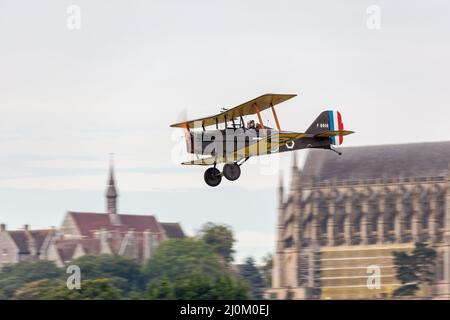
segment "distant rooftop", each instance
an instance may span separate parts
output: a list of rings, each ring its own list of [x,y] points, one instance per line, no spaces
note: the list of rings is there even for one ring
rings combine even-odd
[[[303,169],[302,182],[316,182],[353,180],[387,178],[401,178],[446,176],[449,169],[450,155],[450,141],[443,142],[434,142],[399,144],[338,148],[344,153],[340,156],[328,150],[309,150]]]

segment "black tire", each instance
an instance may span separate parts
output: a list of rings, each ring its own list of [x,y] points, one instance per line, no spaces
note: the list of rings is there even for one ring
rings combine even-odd
[[[223,168],[223,174],[228,180],[233,181],[237,180],[240,176],[241,172],[240,166],[234,163],[232,164],[225,164]]]
[[[207,184],[212,187],[214,187],[219,185],[222,179],[222,178],[221,174],[219,170],[215,168],[210,168],[206,170],[204,174],[204,179],[206,183]]]

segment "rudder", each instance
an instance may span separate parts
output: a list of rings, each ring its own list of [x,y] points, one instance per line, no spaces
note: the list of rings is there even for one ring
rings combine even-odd
[[[306,131],[307,134],[317,135],[323,132],[330,131],[340,131],[344,130],[341,113],[337,111],[327,110],[320,114]],[[337,145],[341,145],[343,142],[343,138],[342,134],[337,136],[330,136],[330,144]]]

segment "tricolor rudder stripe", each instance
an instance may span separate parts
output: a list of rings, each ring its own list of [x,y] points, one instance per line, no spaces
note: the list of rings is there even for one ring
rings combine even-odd
[[[330,131],[340,131],[344,130],[341,113],[337,111],[329,111],[329,115]],[[331,144],[336,145],[341,145],[343,142],[343,136],[332,136],[331,138],[330,136],[331,142]]]

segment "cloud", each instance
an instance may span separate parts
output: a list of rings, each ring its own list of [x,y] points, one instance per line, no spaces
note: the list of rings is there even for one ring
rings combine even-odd
[[[266,247],[274,245],[275,238],[273,233],[247,230],[241,230],[243,231],[238,231],[236,236],[238,243],[238,247]]]
[[[119,190],[125,192],[142,192],[161,191],[184,190],[208,188],[203,180],[203,170],[197,172],[181,173],[160,173],[155,174],[141,173],[120,173],[116,174]],[[82,190],[93,191],[104,190],[107,177],[105,174],[93,174],[85,175],[81,174],[79,175],[41,176],[1,179],[0,182],[0,188],[7,189],[29,189],[52,190]],[[277,176],[258,176],[253,173],[244,177],[235,182],[230,182],[223,178],[222,184],[219,188],[235,187],[253,190],[258,189],[273,188],[276,184],[277,180]]]
[[[100,160],[67,159],[62,158],[60,159],[55,159],[39,160],[27,161],[25,164],[26,167],[40,169],[74,169],[78,170],[87,169],[94,169],[105,170],[107,167],[107,162]],[[152,162],[148,161],[140,161],[131,159],[127,159],[121,158],[120,169],[140,169],[153,168],[154,166]]]

